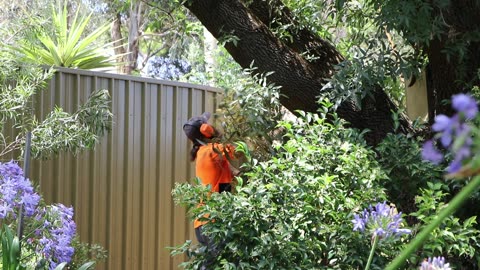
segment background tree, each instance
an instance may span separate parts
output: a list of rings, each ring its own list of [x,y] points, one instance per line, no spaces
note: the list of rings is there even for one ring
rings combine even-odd
[[[115,48],[115,55],[123,55],[120,61],[124,63],[118,67],[119,72],[127,74],[131,74],[137,65],[137,60],[139,52],[139,43],[144,22],[143,18],[145,11],[145,4],[141,1],[112,1],[111,5],[116,12],[112,27],[111,28],[111,35],[113,40],[116,40]],[[121,30],[122,24],[122,13],[127,14],[128,22],[126,22],[128,29],[126,38],[124,38]],[[126,40],[126,44],[122,46],[123,40]]]
[[[15,150],[22,149],[26,132],[32,131],[32,155],[36,158],[46,158],[65,150],[76,153],[82,150],[92,148],[99,139],[110,129],[112,116],[109,107],[110,98],[108,91],[99,89],[93,92],[85,104],[81,105],[76,112],[70,113],[65,112],[60,108],[56,108],[48,115],[44,121],[40,122],[33,116],[33,97],[45,88],[47,80],[53,75],[53,70],[45,70],[38,65],[48,65],[87,68],[95,68],[113,65],[113,60],[103,55],[96,46],[92,46],[93,42],[100,37],[102,29],[98,30],[86,36],[84,32],[89,21],[87,16],[78,21],[76,16],[81,12],[76,12],[69,25],[67,21],[67,4],[62,2],[57,12],[52,5],[48,6],[49,12],[53,13],[54,23],[51,29],[44,24],[48,16],[41,11],[38,15],[28,13],[27,8],[41,3],[37,2],[24,4],[18,2],[13,5],[19,17],[10,17],[2,12],[3,23],[10,26],[1,30],[3,35],[10,38],[1,41],[4,48],[10,48],[10,50],[4,50],[0,55],[2,70],[0,74],[0,116],[1,120],[0,129],[4,131],[4,125],[10,124],[15,132],[9,134],[15,137],[2,136],[0,140],[0,156]],[[35,37],[40,37],[40,43]]]
[[[160,56],[173,60],[185,60],[188,56],[191,44],[199,43],[201,31],[200,25],[187,10],[181,8],[181,4],[177,1],[163,1],[159,2],[134,0],[128,1],[121,1],[112,0],[104,2],[107,4],[107,13],[115,19],[111,29],[111,36],[112,40],[117,40],[115,52],[118,55],[123,55],[122,63],[119,72],[129,74],[141,72],[148,65],[148,61],[153,57]],[[146,76],[151,76],[146,71]],[[199,47],[197,51],[201,50]]]

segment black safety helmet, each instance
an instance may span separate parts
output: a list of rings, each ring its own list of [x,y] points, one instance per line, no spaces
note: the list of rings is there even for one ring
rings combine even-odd
[[[211,114],[208,112],[204,112],[202,115],[193,117],[188,120],[183,126],[183,129],[186,135],[194,144],[199,144],[198,140],[203,140],[207,137],[202,134],[201,130],[200,130],[203,124],[207,124]]]

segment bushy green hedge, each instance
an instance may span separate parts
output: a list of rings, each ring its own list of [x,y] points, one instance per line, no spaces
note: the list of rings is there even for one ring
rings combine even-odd
[[[246,175],[247,180],[245,184],[238,187],[235,194],[214,194],[207,199],[208,190],[197,185],[178,184],[173,193],[177,202],[188,207],[194,216],[201,216],[205,213],[210,213],[210,219],[216,220],[204,226],[205,232],[217,243],[224,243],[213,265],[223,269],[314,269],[322,268],[343,269],[356,269],[364,264],[369,252],[369,239],[352,230],[353,214],[372,204],[387,199],[379,180],[387,178],[375,160],[375,153],[364,146],[361,134],[344,128],[339,122],[328,124],[318,116],[307,114],[301,123],[294,124],[286,122],[280,123],[287,131],[287,142],[277,147],[277,155],[268,161],[257,164]],[[196,269],[206,257],[202,252],[184,264],[186,269]],[[206,203],[204,207],[197,207],[200,193]],[[188,244],[177,248],[176,252],[186,251],[190,248]]]
[[[175,248],[171,254],[188,254],[191,259],[182,264],[185,269],[200,269],[203,262],[210,262],[209,269],[363,269],[366,265],[372,243],[372,234],[353,231],[353,215],[361,213],[367,207],[386,201],[394,211],[404,210],[402,227],[411,229],[412,234],[380,240],[374,254],[370,269],[382,269],[397,256],[410,240],[430,222],[451,198],[452,183],[442,179],[442,168],[421,161],[418,140],[400,135],[391,135],[374,151],[366,145],[360,132],[344,127],[343,123],[333,116],[333,121],[326,122],[325,111],[322,116],[304,113],[299,122],[281,122],[279,127],[285,130],[285,140],[275,146],[275,155],[270,159],[261,163],[250,159],[248,171],[241,177],[235,193],[209,194],[209,189],[200,185],[198,181],[192,184],[178,184],[172,192],[176,203],[187,207],[193,218],[203,217],[205,213],[210,213],[209,220],[215,220],[204,226],[204,232],[218,244],[218,253],[212,259],[204,247],[198,248],[189,241]],[[480,247],[476,240],[480,237],[475,215],[464,220],[450,215],[422,247],[410,256],[405,269],[417,269],[425,258],[443,256],[456,269],[474,269],[480,260]],[[250,155],[244,144],[239,144],[238,150]],[[200,199],[206,203],[201,207],[197,206]],[[456,185],[464,186],[457,181]]]

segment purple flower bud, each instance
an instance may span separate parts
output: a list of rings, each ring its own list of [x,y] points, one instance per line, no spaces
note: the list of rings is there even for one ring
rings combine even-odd
[[[29,179],[25,178],[22,170],[15,161],[11,161],[6,163],[0,163],[0,201],[3,205],[0,210],[0,218],[3,219],[9,216],[15,217],[21,205],[23,205],[26,216],[32,216],[34,213],[40,200],[40,196],[35,191]]]
[[[432,126],[432,130],[438,133],[434,137],[435,140],[439,139],[441,145],[451,152],[455,159],[449,165],[447,169],[448,173],[454,173],[461,169],[465,160],[471,157],[472,154],[470,149],[473,144],[471,132],[471,127],[466,119],[474,118],[478,112],[478,108],[475,100],[473,97],[463,94],[461,94],[452,96],[452,106],[458,113],[454,115],[450,118],[444,115],[439,115],[435,117],[435,122]],[[442,160],[441,154],[434,146],[433,141],[428,141],[423,145],[422,154],[422,158],[438,165]]]
[[[435,121],[433,125],[432,126],[432,130],[436,131],[437,132],[441,132],[450,129],[452,122],[450,118],[445,115],[440,114],[442,115],[437,115],[434,120]]]
[[[433,258],[429,258],[423,262],[422,263],[419,269],[420,270],[451,270],[449,263],[445,263],[445,259],[442,257],[435,257]]]
[[[452,96],[452,106],[457,112],[462,113],[464,114],[467,119],[472,119],[476,116],[478,112],[478,108],[476,102],[476,100],[470,96],[465,94],[458,94]]]
[[[424,143],[422,150],[422,158],[425,160],[427,160],[435,164],[439,164],[443,159],[443,156],[435,147],[432,140],[429,140]]]
[[[43,225],[43,229],[38,232],[41,234],[42,239],[37,247],[37,253],[42,254],[49,263],[49,268],[54,269],[59,264],[63,262],[70,262],[74,252],[74,248],[70,245],[76,233],[76,225],[73,219],[73,207],[67,207],[61,204],[56,204],[36,212],[42,215],[44,220]]]

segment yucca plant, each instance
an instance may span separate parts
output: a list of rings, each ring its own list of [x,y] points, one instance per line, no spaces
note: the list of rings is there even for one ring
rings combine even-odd
[[[23,54],[26,61],[38,64],[74,68],[87,69],[111,67],[115,65],[115,57],[109,55],[108,49],[114,43],[102,44],[94,44],[110,27],[109,23],[102,25],[89,34],[85,34],[86,27],[93,13],[86,16],[79,17],[78,9],[73,19],[69,25],[66,2],[57,12],[52,5],[53,32],[50,27],[41,26],[34,35],[35,42],[26,39],[22,41],[16,50]]]

